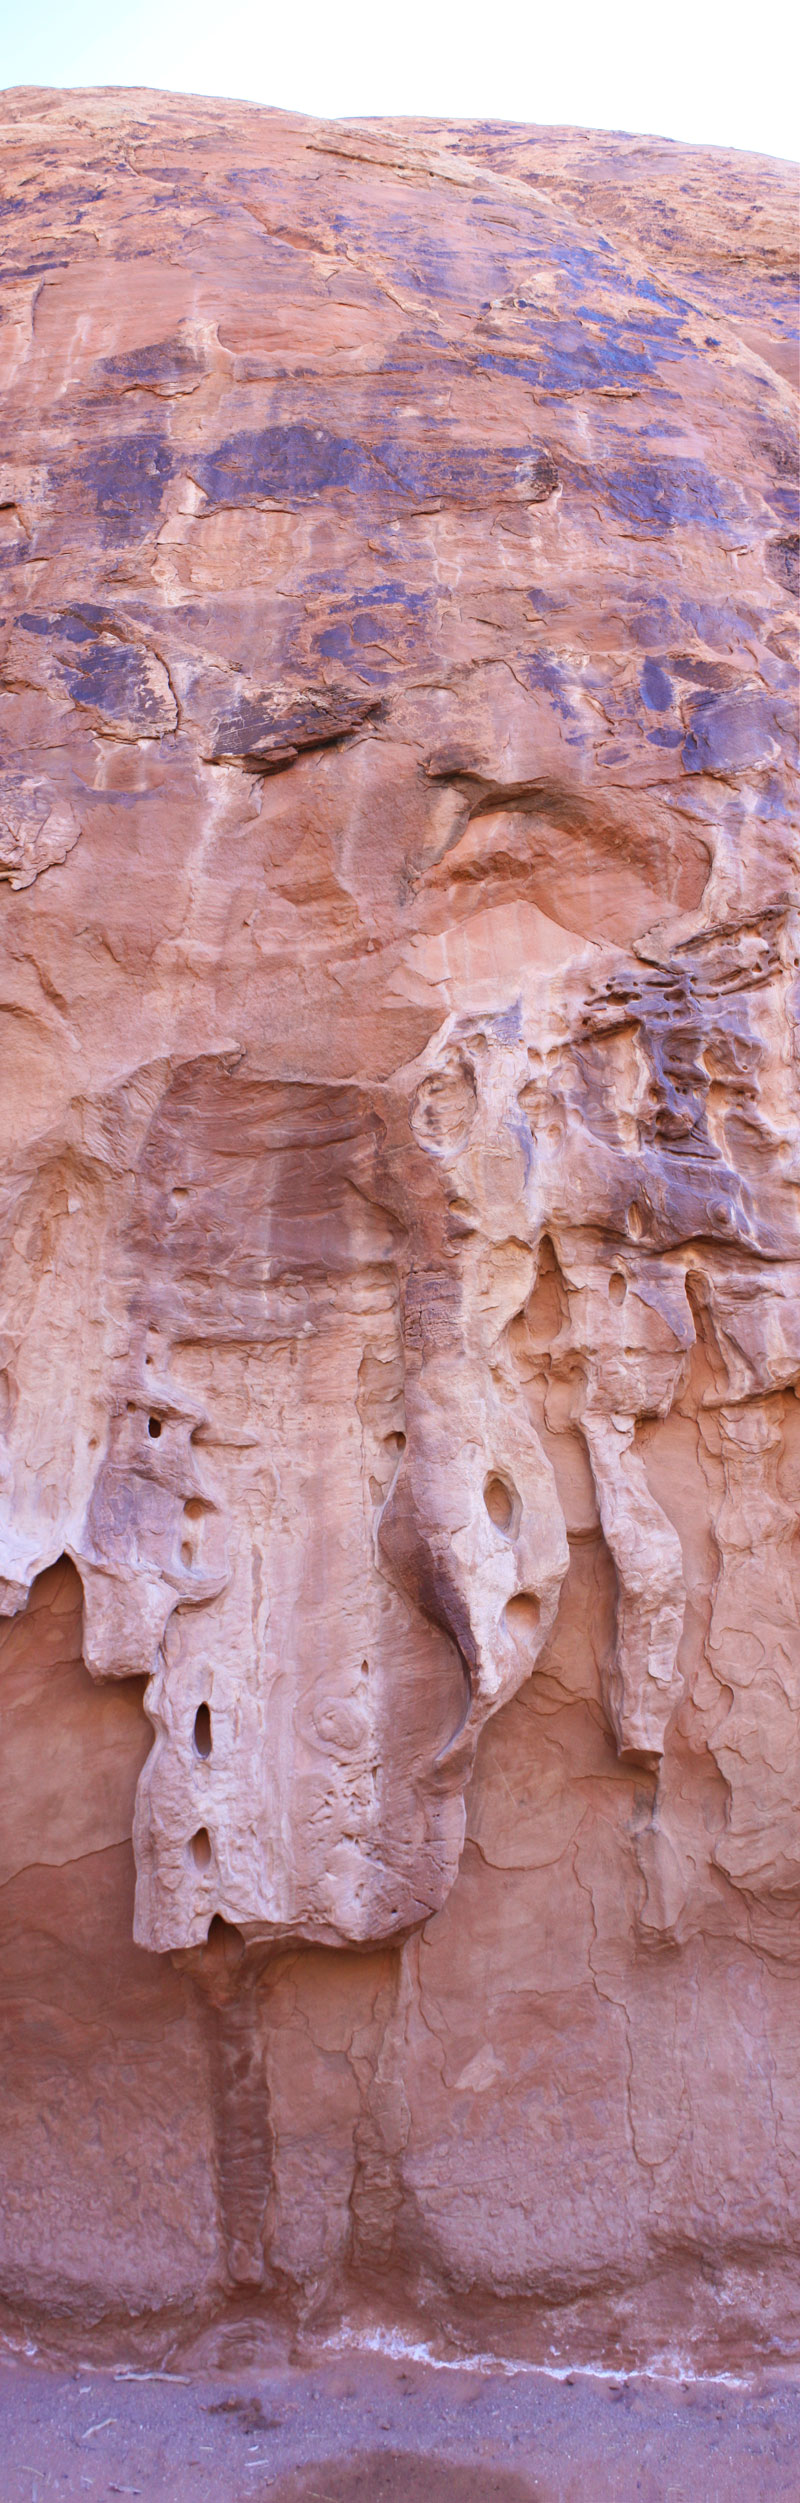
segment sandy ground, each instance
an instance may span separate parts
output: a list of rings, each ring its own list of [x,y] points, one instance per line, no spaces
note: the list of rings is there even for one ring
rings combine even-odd
[[[774,2376],[749,2389],[712,2381],[683,2383],[633,2377],[614,2381],[582,2372],[561,2381],[534,2370],[447,2369],[351,2352],[305,2366],[279,2365],[181,2377],[136,2365],[58,2369],[12,2356],[0,2363],[0,2503],[48,2503],[51,2497],[103,2503],[114,2497],[142,2498],[149,2503],[350,2503],[539,2503],[629,2503],[796,2503],[800,2492],[800,2381]]]

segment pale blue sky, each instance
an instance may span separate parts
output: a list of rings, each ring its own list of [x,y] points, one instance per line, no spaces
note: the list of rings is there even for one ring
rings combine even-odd
[[[0,85],[140,85],[239,97],[321,115],[409,114],[554,122],[643,131],[787,156],[800,155],[800,54],[797,0],[637,0],[452,0],[266,0],[0,0]]]

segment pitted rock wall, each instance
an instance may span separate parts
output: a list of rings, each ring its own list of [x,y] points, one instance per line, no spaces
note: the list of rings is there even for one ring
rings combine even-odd
[[[797,2335],[800,1337],[796,807],[796,300],[791,169],[660,142],[489,126],[331,124],[184,98],[19,92],[5,97],[0,864],[4,893],[1,1334],[3,2300],[11,2330],[187,2342],[207,2322],[448,2337],[544,2357],[730,2362],[791,2351]]]

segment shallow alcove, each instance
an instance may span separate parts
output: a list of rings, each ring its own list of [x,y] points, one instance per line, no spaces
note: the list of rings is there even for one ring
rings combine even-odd
[[[524,1641],[537,1632],[540,1616],[540,1602],[535,1593],[524,1592],[513,1596],[507,1603],[504,1614],[506,1622],[514,1637]]]
[[[506,1535],[510,1535],[513,1526],[516,1506],[515,1496],[507,1483],[500,1475],[495,1473],[487,1478],[484,1489],[484,1500],[487,1512],[494,1526]]]

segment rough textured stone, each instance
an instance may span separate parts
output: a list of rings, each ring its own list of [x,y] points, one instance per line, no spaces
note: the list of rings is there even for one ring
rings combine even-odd
[[[791,177],[781,166],[660,143],[488,126],[330,125],[183,98],[20,93],[5,97],[0,870],[4,887],[2,1688],[6,1725],[2,1956],[8,2303],[74,2319],[213,2311],[237,2288],[261,2317],[422,2319],[542,2354],[783,2351],[796,2326],[792,2279],[800,2220],[797,1988],[800,1805],[798,1120],[792,1014],[799,951],[791,773],[797,540]]]

